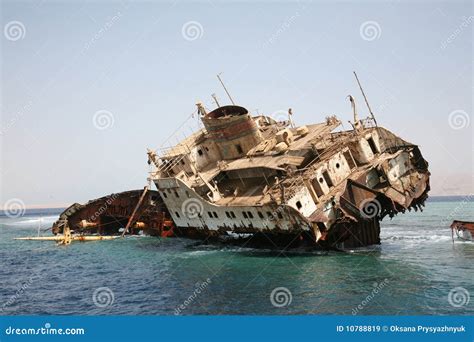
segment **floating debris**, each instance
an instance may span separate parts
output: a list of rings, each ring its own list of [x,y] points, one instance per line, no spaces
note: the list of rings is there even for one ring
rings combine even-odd
[[[454,220],[450,227],[451,227],[453,234],[453,240],[454,238],[454,232],[455,232],[458,238],[463,240],[472,241],[474,240],[474,222],[464,221]]]

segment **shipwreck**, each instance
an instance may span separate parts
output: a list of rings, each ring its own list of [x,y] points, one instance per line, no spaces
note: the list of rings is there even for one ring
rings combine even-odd
[[[217,109],[208,110],[199,102],[196,111],[202,127],[175,145],[156,150],[147,150],[148,162],[154,167],[148,179],[155,184],[156,190],[138,190],[119,194],[107,205],[113,194],[84,205],[76,204],[65,210],[53,227],[53,233],[62,234],[65,228],[78,232],[125,235],[142,230],[152,235],[185,237],[197,239],[218,239],[224,237],[235,237],[252,241],[253,246],[275,246],[287,248],[305,246],[327,249],[360,247],[380,243],[380,220],[413,209],[422,209],[430,189],[428,163],[423,157],[418,146],[405,140],[378,124],[357,78],[368,109],[367,117],[360,119],[354,98],[348,95],[352,109],[351,129],[346,130],[337,116],[328,116],[319,123],[294,126],[293,113],[289,109],[287,120],[277,120],[267,115],[253,115],[245,108],[235,104],[225,88],[232,104],[220,106],[216,98]],[[100,208],[106,208],[98,214]]]

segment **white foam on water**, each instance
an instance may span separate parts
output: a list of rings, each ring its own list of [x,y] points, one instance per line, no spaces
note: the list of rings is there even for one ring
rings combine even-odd
[[[26,225],[35,223],[50,224],[54,223],[58,218],[58,215],[53,215],[55,216],[50,216],[34,217],[27,219],[21,219],[21,221],[7,221],[9,225]]]

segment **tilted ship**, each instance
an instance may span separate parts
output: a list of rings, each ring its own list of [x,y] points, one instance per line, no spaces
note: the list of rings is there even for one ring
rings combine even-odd
[[[156,151],[148,150],[149,161],[155,168],[151,177],[174,224],[176,235],[203,239],[221,236],[246,236],[271,245],[287,247],[309,245],[330,248],[360,247],[379,243],[380,220],[406,210],[422,209],[430,188],[428,165],[417,146],[404,140],[388,130],[378,125],[368,103],[370,115],[365,119],[359,120],[353,96],[349,96],[353,112],[352,130],[343,130],[341,121],[335,116],[328,117],[321,123],[294,127],[290,109],[287,120],[278,121],[269,116],[261,115],[252,116],[245,108],[235,105],[225,105],[208,112],[201,103],[197,103],[197,111],[203,127],[174,146]]]
[[[148,150],[148,163],[154,167],[149,178],[156,186],[157,191],[148,188],[109,195],[89,202],[85,205],[75,204],[65,210],[52,228],[52,232],[66,242],[83,239],[83,234],[116,235],[132,234],[141,231],[151,235],[239,241],[249,246],[287,248],[303,246],[319,247],[324,249],[361,247],[380,243],[380,220],[411,209],[422,209],[430,188],[428,165],[417,146],[404,140],[388,130],[378,125],[360,83],[369,114],[367,118],[359,119],[354,98],[350,96],[353,114],[352,128],[346,131],[336,116],[328,116],[320,123],[295,127],[290,109],[282,121],[265,115],[252,115],[243,107],[235,105],[229,94],[232,105],[220,106],[215,97],[217,108],[209,112],[200,102],[196,105],[201,127],[174,146],[157,150]]]

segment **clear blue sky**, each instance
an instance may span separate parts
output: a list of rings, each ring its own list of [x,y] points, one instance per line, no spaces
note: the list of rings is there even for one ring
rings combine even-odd
[[[261,2],[257,3],[206,1],[199,2],[27,1],[2,1],[1,12],[1,133],[1,204],[12,198],[20,198],[28,207],[58,205],[80,202],[114,192],[143,187],[147,178],[146,147],[155,148],[195,110],[195,101],[202,100],[209,109],[213,107],[210,95],[215,92],[223,104],[228,102],[215,76],[220,71],[236,102],[252,111],[268,114],[291,107],[297,124],[320,122],[329,114],[335,114],[345,122],[352,117],[347,95],[355,95],[361,116],[365,116],[366,110],[351,71],[357,71],[380,124],[420,146],[432,172],[432,194],[473,194],[473,125],[472,108],[473,86],[473,10],[471,1],[420,2]],[[113,125],[103,130],[97,129],[93,123],[94,114],[102,109],[113,115]],[[12,30],[12,21],[20,21],[19,32]]]

